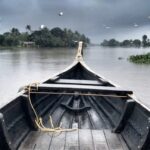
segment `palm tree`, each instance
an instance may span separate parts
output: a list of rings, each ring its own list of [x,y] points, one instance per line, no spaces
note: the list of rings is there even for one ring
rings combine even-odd
[[[20,33],[18,29],[16,28],[12,28],[11,31],[12,35],[16,36],[20,35]]]
[[[27,33],[29,31],[31,34],[31,25],[26,25],[26,27]]]
[[[147,35],[143,35],[142,40],[143,45],[144,47],[147,46]]]

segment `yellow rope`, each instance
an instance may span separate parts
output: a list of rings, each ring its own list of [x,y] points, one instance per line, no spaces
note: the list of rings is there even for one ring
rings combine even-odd
[[[35,84],[38,90],[38,83],[33,83],[31,85],[30,83],[28,87],[27,85],[28,96],[29,102],[32,109],[35,115],[37,121],[39,119],[38,115],[33,106],[31,99],[31,95],[30,94],[31,90],[31,86],[34,84]]]
[[[56,133],[61,132],[68,132],[77,130],[76,128],[72,129],[65,129],[61,128],[62,124],[61,122],[59,127],[54,127],[53,121],[51,116],[49,116],[49,120],[51,128],[46,127],[44,126],[42,118],[38,116],[38,115],[32,103],[31,98],[31,93],[36,94],[55,94],[70,95],[75,95],[76,93],[70,93],[56,92],[38,92],[38,84],[40,83],[32,83],[25,87],[25,89],[28,93],[28,99],[31,107],[35,115],[35,122],[37,126],[41,131],[46,132],[52,132]],[[77,93],[77,94],[77,95],[84,96],[104,96],[111,97],[124,98],[129,96],[110,95],[112,94],[106,95],[108,94],[100,94],[84,93]],[[35,89],[33,89],[33,84],[35,87]]]
[[[28,97],[30,105],[35,115],[35,119],[36,117],[35,122],[36,124],[39,129],[44,132],[57,132],[55,133],[60,132],[68,132],[77,130],[76,128],[72,129],[65,129],[61,128],[62,124],[61,122],[59,127],[54,127],[52,119],[52,118],[50,115],[49,118],[50,124],[52,128],[49,128],[44,126],[42,118],[38,116],[38,115],[32,103],[31,98],[31,87],[32,85],[36,85],[36,90],[38,90],[38,83],[33,83],[28,86],[26,88],[28,92]]]

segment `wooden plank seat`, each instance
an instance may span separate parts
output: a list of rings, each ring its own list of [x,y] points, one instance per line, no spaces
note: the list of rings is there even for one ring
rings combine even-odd
[[[99,82],[100,81],[94,80],[77,80],[73,79],[75,80],[71,79],[60,79],[58,80],[54,83],[61,84],[71,84],[84,85],[97,85],[101,86],[104,84]]]
[[[111,92],[120,93],[126,94],[130,94],[134,93],[130,90],[123,89],[118,87],[108,87],[102,86],[104,87],[99,86],[95,86],[91,85],[87,86],[88,85],[81,85],[65,84],[66,85],[62,84],[39,84],[38,86],[38,90],[62,90],[60,91],[64,90],[68,90],[73,91],[71,90],[82,91],[89,91],[87,92],[91,91],[104,92],[108,92],[106,93],[110,92],[113,93]],[[36,87],[36,85],[32,85],[32,88],[35,89]]]
[[[128,148],[124,142],[123,143],[122,137],[114,133],[110,133],[112,132],[109,130],[98,130],[82,129],[78,129],[80,130],[70,131],[72,132],[53,133],[44,132],[36,131],[32,131],[28,136],[23,142],[19,148],[19,150],[57,150],[55,149],[64,150],[72,150],[70,149],[77,150],[84,150],[86,149],[91,150],[95,149],[96,150],[128,150]]]

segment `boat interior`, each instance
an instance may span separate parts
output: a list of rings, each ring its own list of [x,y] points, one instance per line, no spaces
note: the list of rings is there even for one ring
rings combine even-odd
[[[22,150],[100,150],[146,150],[150,149],[150,128],[149,130],[150,124],[149,111],[146,109],[139,103],[132,98],[132,91],[119,88],[109,82],[91,71],[81,61],[77,62],[67,70],[48,80],[38,85],[37,89],[30,92],[31,101],[34,108],[37,113],[43,120],[44,126],[48,128],[60,128],[64,130],[61,132],[45,132],[40,130],[35,122],[35,115],[29,101],[29,96],[27,92],[19,96],[2,108],[0,110],[0,150],[8,149],[13,150],[17,149]],[[37,87],[33,85],[32,89]],[[66,130],[71,129],[73,130]]]

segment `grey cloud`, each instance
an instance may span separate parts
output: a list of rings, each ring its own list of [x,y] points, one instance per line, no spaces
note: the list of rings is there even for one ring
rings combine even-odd
[[[0,27],[0,32],[6,31],[14,26],[18,28],[23,31],[26,25],[26,24],[30,24],[33,29],[38,28],[40,24],[44,24],[50,28],[57,26],[64,28],[70,28],[73,30],[77,30],[91,37],[93,41],[99,41],[105,38],[118,37],[125,37],[124,34],[128,34],[129,37],[132,32],[136,37],[135,30],[137,33],[138,37],[140,33],[147,32],[146,27],[150,25],[150,19],[147,17],[150,16],[150,10],[149,8],[150,4],[150,0],[81,0],[37,0],[0,0],[0,18],[2,18],[0,22],[1,26]],[[63,11],[64,13],[63,17],[58,16],[59,11]],[[134,24],[139,26],[135,29]],[[141,30],[146,30],[142,32]]]

